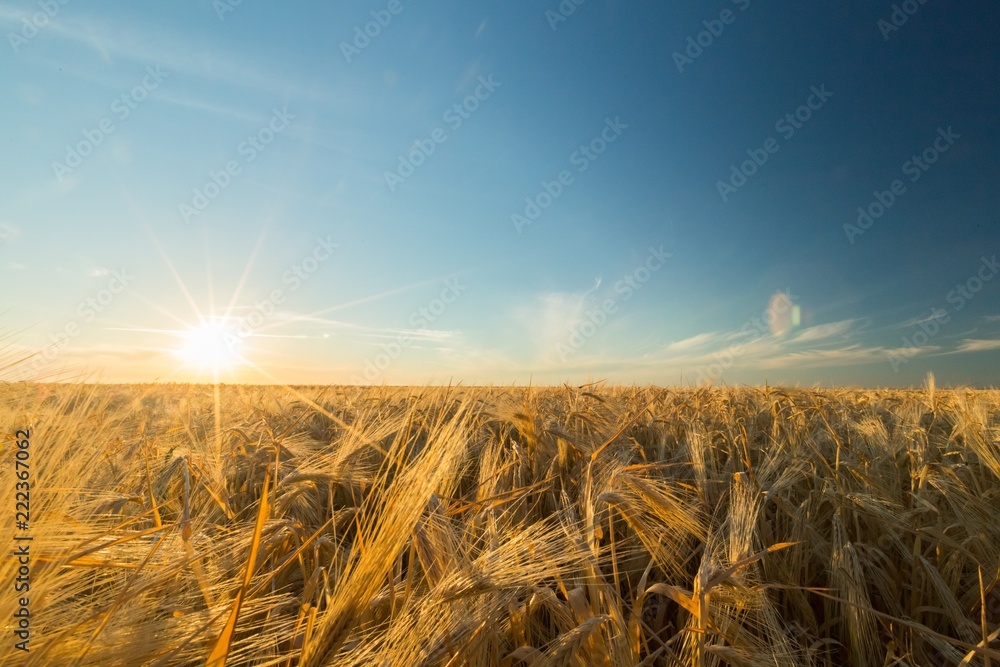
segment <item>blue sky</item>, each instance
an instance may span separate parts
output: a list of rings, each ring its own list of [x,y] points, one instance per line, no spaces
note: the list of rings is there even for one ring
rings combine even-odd
[[[409,0],[327,4],[212,1],[121,3],[52,0],[0,4],[7,100],[2,113],[0,256],[4,342],[27,360],[11,377],[94,377],[114,381],[197,380],[303,383],[539,383],[583,381],[917,386],[931,370],[940,384],[996,385],[1000,356],[998,189],[998,9],[989,3],[770,3],[742,0],[637,7],[624,2],[431,3]]]

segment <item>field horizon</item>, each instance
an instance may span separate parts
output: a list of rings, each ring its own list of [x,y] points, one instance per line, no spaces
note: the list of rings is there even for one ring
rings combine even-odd
[[[857,384],[832,384],[744,383],[680,384],[639,382],[633,383],[611,382],[600,380],[580,384],[568,382],[548,383],[467,383],[463,382],[379,384],[327,383],[241,382],[207,381],[198,382],[176,381],[145,381],[55,380],[24,380],[0,381],[0,385],[19,386],[123,387],[247,387],[305,389],[351,388],[368,389],[388,388],[392,389],[427,388],[530,389],[557,389],[561,388],[582,389],[595,387],[602,389],[650,388],[680,391],[696,391],[700,389],[744,389],[806,391],[926,391],[929,383],[926,378],[922,383],[897,385]],[[928,376],[937,389],[944,391],[962,390],[983,391],[1000,391],[1000,385],[988,384],[938,384],[932,373]]]

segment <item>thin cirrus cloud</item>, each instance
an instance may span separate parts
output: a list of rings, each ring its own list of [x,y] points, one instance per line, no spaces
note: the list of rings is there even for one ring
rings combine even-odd
[[[829,349],[809,349],[771,357],[762,360],[759,369],[786,369],[810,367],[830,367],[884,362],[887,358],[885,349],[879,346],[871,347],[857,343],[846,346]]]
[[[929,314],[925,316],[911,318],[894,326],[894,328],[908,328],[912,327],[935,320],[939,320],[943,318],[947,315],[947,311],[941,308],[933,308]]]
[[[704,332],[669,344],[665,347],[665,351],[670,352],[687,352],[701,348],[711,344],[718,339],[719,334],[712,332]]]
[[[178,35],[148,29],[136,29],[134,25],[124,26],[105,20],[97,21],[85,18],[67,18],[57,14],[44,28],[46,34],[61,37],[64,41],[97,53],[107,63],[119,59],[158,64],[168,71],[201,77],[208,80],[225,82],[257,91],[287,92],[292,85],[289,78],[242,65],[233,57],[198,47]],[[7,7],[0,7],[0,24],[19,25],[25,13]],[[62,68],[68,65],[61,61],[57,64]],[[81,70],[81,76],[91,70]],[[28,50],[24,57],[31,57]]]
[[[964,339],[952,353],[980,352],[985,351],[1000,350],[1000,340],[996,339]]]
[[[697,334],[665,346],[661,354],[662,362],[695,367],[731,357],[733,366],[745,370],[794,367],[804,365],[815,366],[862,363],[868,363],[885,352],[881,347],[863,345],[860,341],[860,320],[850,319],[806,328],[792,334],[780,335],[761,332],[752,328],[726,332],[709,332]]]
[[[797,343],[815,342],[844,337],[850,335],[858,326],[860,321],[856,319],[851,319],[819,325],[804,329],[795,334],[790,342]]]

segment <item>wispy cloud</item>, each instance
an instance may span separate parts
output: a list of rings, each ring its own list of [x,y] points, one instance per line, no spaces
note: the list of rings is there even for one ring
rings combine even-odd
[[[915,317],[898,324],[890,328],[908,328],[932,321],[942,319],[947,315],[947,311],[941,308],[933,308],[929,314],[925,316]]]
[[[977,352],[995,350],[1000,350],[1000,340],[995,339],[991,340],[975,339],[964,339],[952,353]]]
[[[796,330],[793,317],[774,333],[766,324],[729,331],[709,331],[696,333],[645,352],[638,349],[628,353],[619,344],[609,348],[606,340],[594,340],[567,361],[556,361],[551,355],[539,354],[526,365],[523,360],[512,367],[526,368],[540,378],[627,376],[635,379],[692,378],[701,370],[726,358],[726,372],[752,373],[757,371],[881,363],[885,361],[886,348],[866,341],[867,319],[852,319],[836,321]],[[544,351],[565,340],[571,329],[585,319],[586,310],[596,298],[593,289],[586,292],[562,292],[539,295],[535,304],[517,309],[517,316],[532,333],[535,349]],[[508,359],[506,369],[513,366]],[[781,310],[788,312],[787,303]]]
[[[922,346],[901,347],[893,348],[886,348],[886,355],[916,356],[947,353],[945,349],[942,345],[926,345]]]
[[[255,111],[220,105],[214,102],[207,101],[163,91],[158,91],[158,99],[166,103],[185,108],[221,116],[230,119],[235,119],[250,123],[260,123],[269,115],[258,110]]]
[[[760,360],[759,367],[763,369],[785,369],[809,367],[827,367],[884,362],[886,358],[886,350],[880,346],[870,347],[859,344],[853,344],[842,347],[826,349],[813,349],[790,352],[786,354],[771,357]]]
[[[341,320],[287,311],[271,314],[267,319],[265,325],[253,330],[246,338],[311,338],[336,337],[338,341],[377,345],[387,340],[394,340],[404,336],[414,341],[413,347],[419,347],[420,343],[451,344],[460,341],[463,336],[462,332],[449,330],[383,327],[369,326]],[[229,318],[220,318],[224,325],[235,326],[251,313],[257,312],[255,307],[248,306],[234,306]],[[175,334],[173,330],[125,329],[135,331],[151,331]]]
[[[314,88],[298,84],[286,73],[272,72],[258,63],[250,63],[229,53],[213,50],[189,39],[182,34],[170,33],[159,27],[127,25],[107,20],[97,20],[79,15],[71,16],[61,13],[51,19],[45,28],[46,34],[60,38],[69,43],[96,53],[104,62],[111,63],[120,60],[134,61],[143,65],[157,64],[172,74],[182,75],[186,78],[197,77],[210,82],[228,84],[259,92],[266,92],[278,95],[294,94],[309,97],[314,96]],[[0,23],[12,28],[20,25],[26,13],[7,6],[0,6]],[[60,60],[50,64],[63,68],[72,66]],[[87,70],[81,68],[77,74],[87,76]]]
[[[815,343],[821,341],[840,338],[849,334],[852,330],[858,324],[858,320],[850,319],[815,326],[804,329],[795,334],[791,340],[791,343]]]
[[[685,352],[701,348],[709,345],[719,340],[720,336],[717,332],[708,332],[695,335],[667,345],[664,349],[668,352]]]
[[[664,373],[677,372],[689,376],[701,376],[709,367],[722,368],[724,373],[738,372],[743,373],[779,369],[791,370],[804,367],[829,367],[884,362],[886,351],[884,347],[865,342],[863,332],[868,323],[864,320],[851,319],[822,324],[784,334],[754,328],[725,332],[707,332],[696,334],[664,346],[658,351],[639,359],[622,361],[623,368],[638,372],[644,368],[655,368]]]

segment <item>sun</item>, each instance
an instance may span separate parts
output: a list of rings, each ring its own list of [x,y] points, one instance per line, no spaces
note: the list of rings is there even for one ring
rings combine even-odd
[[[244,362],[241,352],[241,339],[228,330],[220,321],[210,321],[182,332],[180,345],[174,350],[175,355],[184,362],[203,371],[209,370],[215,372],[232,369]]]

